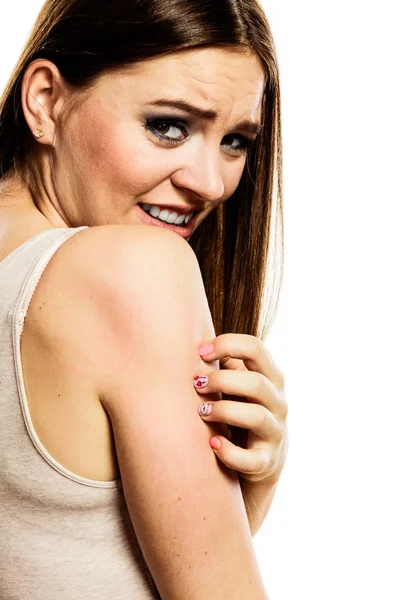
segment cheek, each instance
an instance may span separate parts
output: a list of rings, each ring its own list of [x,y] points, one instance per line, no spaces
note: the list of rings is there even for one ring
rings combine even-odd
[[[237,188],[239,184],[246,165],[245,159],[242,161],[236,163],[238,164],[229,164],[226,169],[224,173],[224,184],[225,192],[224,196],[229,197],[232,195]]]
[[[125,133],[115,134],[108,132],[107,136],[93,136],[87,140],[84,162],[87,166],[93,180],[96,184],[122,194],[126,193],[130,196],[142,194],[158,185],[168,174],[155,158],[154,154],[143,140],[138,140],[138,135],[134,144],[132,138]]]
[[[99,188],[121,194],[126,193],[130,196],[142,193],[154,187],[168,175],[167,165],[162,166],[155,156],[154,149],[144,137],[138,124],[134,125],[128,122],[115,120],[111,123],[111,119],[106,121],[89,113],[80,119],[81,123],[69,135],[69,139],[76,140],[68,152],[73,163],[72,168],[84,186]],[[80,135],[75,134],[79,129]],[[75,143],[79,138],[79,144]]]

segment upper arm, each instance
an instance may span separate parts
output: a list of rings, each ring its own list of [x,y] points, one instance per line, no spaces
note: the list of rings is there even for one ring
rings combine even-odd
[[[256,599],[266,598],[256,560],[237,474],[220,463],[209,445],[209,437],[222,432],[219,424],[205,423],[198,414],[197,407],[203,401],[219,399],[220,394],[197,394],[191,379],[216,367],[205,363],[198,354],[198,346],[215,335],[197,259],[185,240],[168,231],[147,227],[132,231],[124,229],[109,257],[100,277],[96,278],[97,341],[94,356],[99,366],[97,377],[98,393],[111,421],[125,498],[137,537],[147,563],[162,597],[169,600],[198,600],[207,598]]]

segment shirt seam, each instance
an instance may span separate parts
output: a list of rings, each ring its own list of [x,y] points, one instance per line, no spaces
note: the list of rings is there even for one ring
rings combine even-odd
[[[20,350],[20,338],[21,328],[20,315],[22,306],[31,287],[32,279],[35,283],[34,290],[35,290],[45,269],[59,247],[70,237],[87,226],[83,226],[66,232],[52,242],[50,246],[45,248],[39,255],[30,268],[23,284],[14,309],[11,322],[12,330],[13,359],[20,405],[25,425],[26,430],[34,446],[43,459],[55,470],[65,477],[79,484],[91,487],[116,489],[121,486],[121,478],[110,481],[101,481],[89,479],[72,472],[54,459],[41,442],[34,428],[29,409],[23,377],[22,364]],[[35,277],[39,271],[39,279],[35,282]],[[29,304],[25,310],[28,310]]]

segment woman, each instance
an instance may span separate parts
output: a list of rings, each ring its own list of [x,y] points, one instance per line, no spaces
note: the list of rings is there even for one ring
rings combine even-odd
[[[154,598],[173,600],[266,598],[251,540],[268,511],[285,460],[287,443],[283,376],[265,348],[258,335],[274,210],[281,215],[279,81],[273,42],[265,16],[256,1],[142,0],[47,0],[3,96],[0,111],[1,240],[0,253],[1,318],[0,365],[1,428],[0,433],[0,597],[76,600]]]

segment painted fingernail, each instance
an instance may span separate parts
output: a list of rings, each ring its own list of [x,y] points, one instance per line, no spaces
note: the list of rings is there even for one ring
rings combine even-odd
[[[202,356],[206,355],[210,353],[214,350],[214,348],[213,344],[206,343],[199,348],[199,354]]]
[[[212,410],[212,404],[206,403],[204,403],[199,406],[198,411],[201,417],[202,416],[208,416],[211,414]]]
[[[199,388],[203,388],[207,385],[208,381],[208,377],[206,376],[196,376],[193,381],[195,387]]]
[[[210,439],[210,444],[213,449],[217,449],[218,450],[221,446],[221,442],[219,438],[215,437],[214,437]]]

